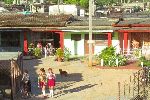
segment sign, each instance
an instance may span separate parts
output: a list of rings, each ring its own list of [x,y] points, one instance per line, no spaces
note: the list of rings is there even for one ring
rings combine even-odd
[[[87,43],[95,43],[95,41],[93,40],[88,40]]]

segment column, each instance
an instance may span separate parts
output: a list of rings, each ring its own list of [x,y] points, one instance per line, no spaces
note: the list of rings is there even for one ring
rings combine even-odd
[[[64,48],[64,32],[62,31],[59,32],[60,36],[60,42],[59,40],[60,46],[63,50]]]
[[[27,41],[27,35],[25,31],[24,34],[24,55],[27,55],[28,50]]]
[[[111,46],[112,44],[112,38],[111,33],[108,33],[108,46]]]
[[[124,50],[126,51],[128,48],[128,33],[126,31],[124,34]]]

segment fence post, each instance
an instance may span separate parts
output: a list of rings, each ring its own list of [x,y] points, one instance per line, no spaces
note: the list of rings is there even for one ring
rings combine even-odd
[[[120,82],[118,82],[118,100],[120,100]]]
[[[140,72],[138,70],[138,94],[139,96],[140,86],[139,82],[140,80]]]
[[[116,62],[117,68],[119,66],[119,62],[117,58],[116,60]]]
[[[142,61],[141,63],[142,69],[144,64]]]
[[[126,83],[124,83],[124,97],[126,94],[125,87]]]
[[[104,62],[102,58],[101,61],[101,66],[104,66]]]
[[[136,77],[134,72],[134,77],[133,82],[134,80],[133,89],[133,98],[134,96],[134,91],[135,81],[135,77]]]

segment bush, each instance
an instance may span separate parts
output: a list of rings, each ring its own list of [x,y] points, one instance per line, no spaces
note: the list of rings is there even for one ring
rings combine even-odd
[[[34,50],[34,56],[37,58],[41,58],[42,56],[41,49],[36,47]]]
[[[64,50],[64,59],[68,61],[70,57],[71,53],[71,51],[69,51],[69,49],[65,47]]]
[[[118,66],[121,66],[126,64],[127,60],[124,56],[119,54],[115,54],[115,50],[117,50],[115,48],[111,46],[112,47],[107,47],[104,49],[102,51],[99,55],[99,57],[98,55],[99,59],[103,59],[105,67],[106,66],[117,66],[116,63],[116,59],[118,59]]]
[[[64,53],[62,49],[60,48],[59,47],[56,51],[56,56],[60,58],[63,58],[64,57]]]
[[[32,43],[31,42],[28,48],[28,54],[29,56],[33,56],[34,54],[34,44]]]
[[[143,55],[141,58],[140,56],[139,62],[139,66],[141,66],[141,62],[143,62],[143,66],[145,66],[150,67],[150,60],[147,60]]]

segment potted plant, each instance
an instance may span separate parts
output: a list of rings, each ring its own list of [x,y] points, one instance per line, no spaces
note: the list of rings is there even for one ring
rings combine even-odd
[[[64,53],[62,49],[60,48],[59,47],[56,51],[57,61],[62,61],[64,56]]]

